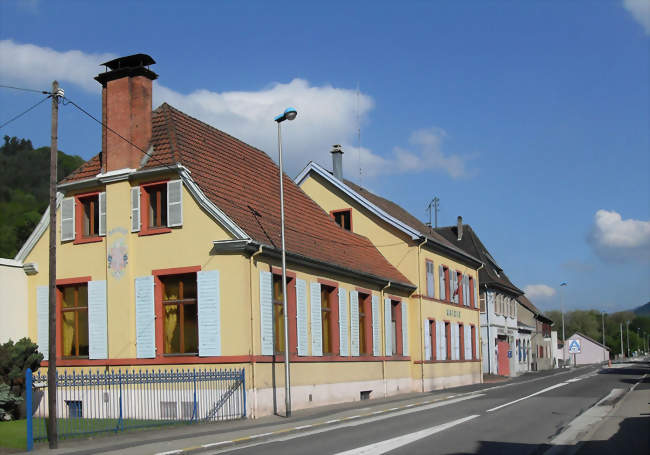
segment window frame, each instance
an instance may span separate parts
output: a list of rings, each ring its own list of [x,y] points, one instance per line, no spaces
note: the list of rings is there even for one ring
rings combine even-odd
[[[103,191],[94,191],[92,192],[83,193],[72,196],[74,197],[75,234],[73,244],[79,244],[101,242],[106,235],[99,235],[100,211],[99,195]],[[97,217],[96,235],[83,236],[84,220],[84,202],[90,199],[95,199],[95,210]]]
[[[361,337],[361,315],[359,320],[360,333],[359,346],[359,356],[368,357],[373,355],[373,344],[372,321],[372,292],[364,289],[357,289],[359,306],[363,306],[364,312],[363,327],[364,343],[366,350],[362,350]],[[359,310],[359,316],[362,313]]]
[[[333,220],[343,229],[347,230],[351,232],[353,231],[352,209],[351,208],[347,208],[345,209],[339,209],[330,211],[330,215]],[[347,213],[349,218],[349,222],[350,228],[346,229],[343,225],[338,223],[339,222],[335,219],[337,214],[341,214],[343,213]]]
[[[394,353],[386,353],[386,356],[394,357],[403,356],[403,342],[402,319],[402,298],[391,296],[385,296],[390,299],[391,309],[391,325],[395,323],[395,329],[391,335],[395,339],[392,339],[391,347],[394,351]]]
[[[56,351],[56,355],[57,359],[68,360],[88,360],[90,355],[80,356],[63,356],[63,292],[61,288],[73,286],[77,287],[85,285],[87,290],[88,283],[93,279],[89,276],[65,279],[56,279],[56,338],[57,342]],[[88,334],[88,346],[90,350],[90,334]],[[86,314],[88,314],[88,306],[85,307]]]
[[[443,264],[444,277],[445,291],[445,301],[449,303],[453,303],[453,296],[449,295],[451,294],[450,272],[450,268],[447,266]]]
[[[161,300],[163,319],[163,356],[177,356],[181,355],[190,356],[198,355],[199,338],[198,317],[198,278],[195,272],[193,272],[196,291],[196,296],[193,298],[186,298],[182,295],[184,286],[183,281],[180,281],[179,290],[179,295],[177,299],[169,300],[164,300],[164,291],[165,285],[164,280],[168,277],[174,277],[189,276],[193,273],[157,275],[157,278],[161,286]],[[178,306],[179,316],[179,352],[164,352],[165,311],[164,310],[166,306],[171,306],[174,305]],[[185,317],[185,305],[196,305],[196,330],[197,348],[196,352],[186,352],[184,348],[185,340],[185,329],[184,325]]]
[[[298,356],[297,320],[297,308],[296,285],[296,275],[292,272],[286,272],[286,279],[287,305],[288,336],[289,336],[289,351],[291,356]],[[282,269],[277,267],[272,267],[272,284],[278,276],[281,284],[282,274]],[[274,338],[274,354],[282,356],[284,355],[284,347],[281,351],[276,350],[276,344]],[[273,324],[275,328],[275,310],[273,313]],[[276,306],[275,297],[274,295],[272,299],[272,304]],[[278,302],[283,305],[283,301]]]
[[[470,360],[465,358],[465,324],[459,322],[458,324],[459,330],[458,328],[458,333],[459,341],[458,339],[459,349],[459,355],[457,360],[461,361]]]
[[[433,318],[428,318],[431,349],[431,361],[439,361],[438,356],[436,338],[437,326],[436,322],[438,322]]]
[[[339,357],[340,350],[338,306],[338,283],[325,280],[318,280],[321,286],[321,322],[322,344],[322,351],[323,357]],[[328,316],[328,338],[330,351],[326,351],[325,325],[324,311]],[[327,301],[329,307],[323,307],[323,294],[324,290],[329,293]],[[323,308],[327,308],[326,312]]]
[[[140,229],[138,233],[139,236],[154,235],[168,233],[173,229],[167,226],[154,227],[150,226],[149,213],[151,205],[150,198],[150,189],[157,187],[163,187],[165,192],[165,201],[167,201],[167,184],[171,179],[165,179],[165,180],[143,183],[139,184],[140,190],[140,205],[139,209],[140,215]],[[166,212],[168,202],[165,203],[164,208],[162,202],[160,203],[161,219],[162,221],[162,212],[165,211],[165,220],[167,216]]]
[[[452,353],[451,332],[451,322],[448,320],[444,320],[445,327],[446,349],[446,361],[451,361],[452,359]]]
[[[470,330],[472,349],[472,360],[478,360],[478,349],[476,341],[476,331],[477,329],[475,324],[470,324]]]

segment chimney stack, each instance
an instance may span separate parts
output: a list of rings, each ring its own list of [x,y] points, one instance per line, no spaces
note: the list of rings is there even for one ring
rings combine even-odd
[[[331,152],[332,156],[333,168],[333,174],[335,178],[342,182],[343,180],[342,156],[344,152],[342,150],[341,145],[335,144]]]
[[[140,165],[140,161],[143,155],[139,149],[146,150],[151,139],[152,131],[152,81],[158,77],[156,73],[150,70],[148,66],[156,62],[147,54],[135,54],[103,63],[107,70],[94,78],[102,85],[102,122],[106,126],[102,131],[102,149],[101,160],[102,172],[112,171],[127,168],[137,169]],[[136,148],[123,139],[124,138],[131,142]]]
[[[458,216],[457,221],[457,241],[461,241],[462,239],[463,231],[463,227],[462,216]]]

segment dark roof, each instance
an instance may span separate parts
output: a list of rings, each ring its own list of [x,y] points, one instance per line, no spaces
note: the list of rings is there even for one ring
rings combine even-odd
[[[463,232],[460,242],[458,239],[458,230],[457,226],[443,227],[430,230],[438,233],[447,240],[468,253],[482,261],[484,265],[479,271],[479,281],[480,285],[486,284],[489,286],[496,287],[516,295],[516,296],[523,295],[523,291],[513,284],[497,263],[469,224],[465,224],[461,227]]]
[[[553,321],[542,313],[525,295],[521,295],[516,298],[520,304],[532,312],[535,316],[535,317],[543,322],[546,322],[553,325]]]
[[[255,241],[280,248],[280,222],[279,169],[267,154],[227,134],[180,111],[165,103],[152,112],[152,156],[141,169],[155,168],[179,163],[189,169],[192,178],[208,198]],[[285,210],[285,238],[287,251],[325,263],[414,287],[404,275],[389,263],[367,238],[343,229],[319,206],[311,199],[285,173],[284,178]],[[100,172],[98,155],[64,179],[62,183],[92,178]]]
[[[417,218],[396,203],[377,195],[358,185],[344,178],[344,183],[353,190],[366,199],[394,218],[398,220],[425,235],[437,243],[465,256],[469,254],[474,259],[478,259],[478,257],[458,247],[452,243],[423,223]]]
[[[590,341],[595,344],[608,350],[609,350],[609,348],[601,343],[587,336],[580,332],[576,332],[570,337],[566,339],[568,340],[573,337],[573,336],[578,335]]]

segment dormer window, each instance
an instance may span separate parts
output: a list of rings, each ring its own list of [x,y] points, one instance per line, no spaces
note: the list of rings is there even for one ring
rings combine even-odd
[[[148,213],[148,228],[156,228],[167,227],[167,188],[165,183],[160,185],[150,186],[144,187],[146,199],[147,197]]]
[[[136,232],[140,231],[140,235],[160,234],[170,232],[172,227],[181,227],[183,222],[182,215],[182,180],[177,180],[147,183],[131,188],[131,231]]]
[[[91,196],[78,198],[79,204],[81,211],[81,234],[83,238],[94,237],[99,236],[99,197],[97,194]]]
[[[338,210],[330,212],[330,215],[334,218],[335,222],[341,226],[344,229],[351,231],[351,209],[346,209],[342,210]]]
[[[97,242],[102,240],[102,236],[106,235],[106,192],[95,192],[77,195],[72,197],[64,198],[61,204],[61,242],[73,240],[75,244]]]

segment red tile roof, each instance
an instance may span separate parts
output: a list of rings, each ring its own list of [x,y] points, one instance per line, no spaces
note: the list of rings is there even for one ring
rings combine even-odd
[[[255,241],[280,248],[280,220],[279,169],[267,154],[209,125],[187,115],[165,103],[153,111],[151,144],[154,152],[142,169],[152,168],[179,163],[190,169],[191,176],[207,197]],[[330,216],[311,199],[285,173],[283,182],[285,195],[285,221],[286,247],[288,252],[355,271],[414,287],[404,275],[389,263],[367,238],[342,229]],[[61,182],[65,183],[92,177],[99,173],[98,157],[94,157]]]

